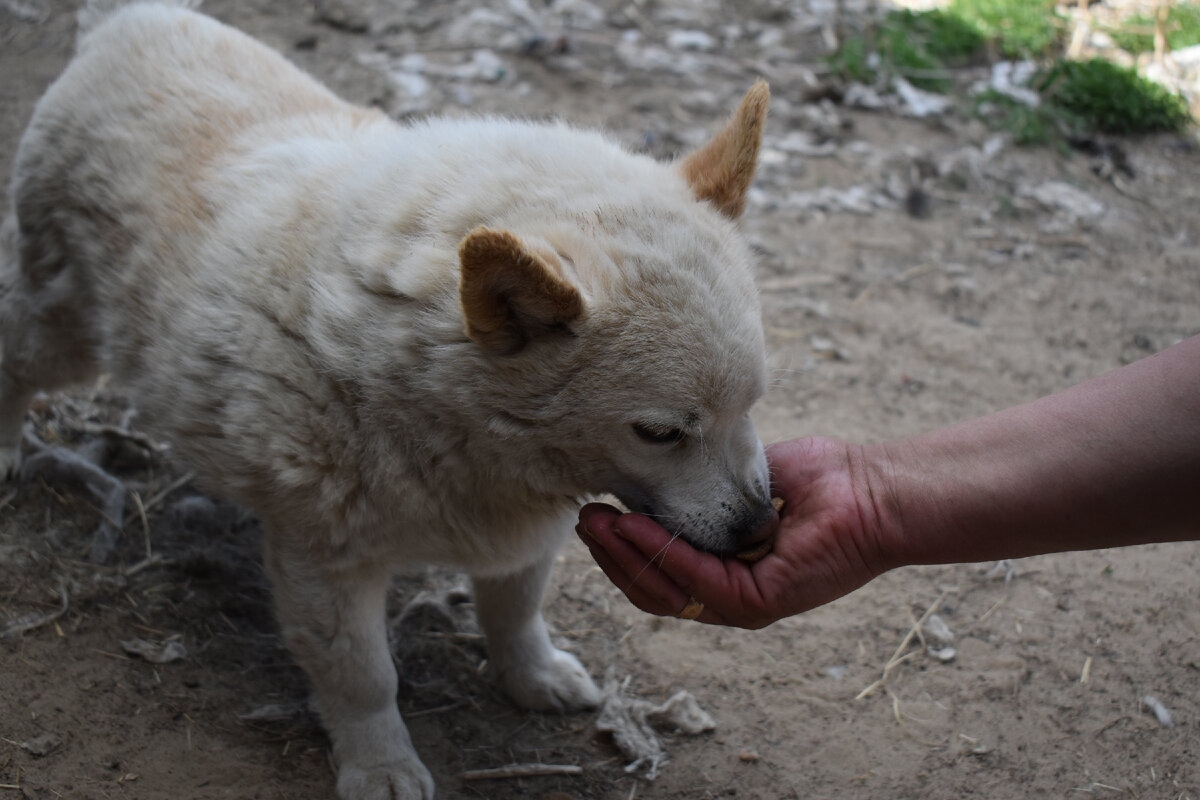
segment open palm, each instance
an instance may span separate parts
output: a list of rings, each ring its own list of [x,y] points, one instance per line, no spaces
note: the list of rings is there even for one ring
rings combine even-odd
[[[579,534],[605,573],[641,610],[656,614],[676,617],[691,598],[705,604],[698,621],[758,629],[782,618],[827,603],[861,586],[889,568],[881,544],[881,527],[872,495],[855,448],[837,440],[809,438],[780,443],[768,448],[773,494],[785,500],[774,550],[754,565],[698,551],[645,516],[622,513],[608,505],[590,504],[580,511]]]

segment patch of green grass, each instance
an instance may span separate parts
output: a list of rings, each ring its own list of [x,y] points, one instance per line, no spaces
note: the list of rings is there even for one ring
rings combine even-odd
[[[953,0],[947,9],[922,12],[892,10],[877,25],[860,35],[848,38],[839,50],[827,59],[832,69],[848,80],[871,84],[898,76],[927,91],[949,92],[948,69],[981,57],[988,49],[1012,57],[1047,56],[1060,47],[1062,27],[1049,0]],[[993,90],[976,97],[973,112],[996,129],[1009,131],[1017,144],[1064,146],[1067,139],[1097,133],[1127,134],[1160,131],[1181,132],[1191,120],[1188,108],[1180,97],[1128,69],[1099,59],[1083,62],[1055,60],[1031,83],[1043,102],[1032,108]],[[1195,36],[1200,40],[1200,5],[1189,3],[1172,9],[1195,15]],[[1180,23],[1176,33],[1194,30]]]
[[[881,76],[900,75],[918,87],[931,91],[946,92],[950,84],[941,73],[950,65],[965,63],[973,56],[983,51],[987,39],[973,25],[941,10],[918,12],[907,10],[894,10],[889,12],[878,25],[866,33],[848,38],[840,49],[828,59],[831,66],[846,78],[865,83],[872,83]],[[878,55],[876,66],[872,65],[871,53]]]
[[[1032,83],[1043,101],[1033,109],[991,89],[975,97],[974,114],[996,130],[1008,131],[1017,145],[1048,145],[1065,149],[1068,138],[1084,137],[1097,132],[1116,134],[1135,134],[1155,132],[1180,132],[1189,124],[1190,115],[1184,100],[1161,86],[1140,76],[1134,71],[1100,59],[1084,62],[1058,61],[1038,75]]]
[[[864,36],[858,35],[847,39],[837,51],[827,57],[826,61],[833,70],[845,79],[865,84],[873,83],[877,77],[876,71],[871,65],[871,51]]]
[[[927,52],[930,57],[951,64],[964,63],[983,51],[986,45],[986,37],[977,26],[959,16],[940,9],[921,12],[905,10],[892,11],[887,16],[894,28],[905,33]]]
[[[889,71],[901,75],[917,86],[930,91],[945,92],[949,87],[949,82],[938,74],[945,66],[928,51],[923,42],[904,24],[896,24],[896,20],[890,18],[897,12],[892,12],[877,32],[877,48],[883,63],[889,66]],[[905,16],[912,12],[903,12]]]
[[[1176,50],[1200,44],[1200,3],[1181,3],[1170,8],[1166,19],[1164,31],[1169,49]],[[1141,15],[1136,15],[1124,20],[1123,27],[1143,29],[1139,31],[1117,30],[1111,32],[1113,40],[1123,49],[1134,54],[1154,51],[1154,37],[1152,31],[1156,25],[1154,19]]]
[[[1050,145],[1060,147],[1065,144],[1065,129],[1073,127],[1070,120],[1064,118],[1054,107],[1042,104],[1034,108],[1021,103],[1006,95],[990,89],[976,96],[974,104],[974,115],[986,122],[994,130],[1005,131],[1012,135],[1014,144],[1021,146]]]
[[[995,41],[999,52],[1007,58],[1025,58],[1047,54],[1061,42],[1063,27],[1054,9],[1054,0],[952,0],[947,12],[973,25],[987,38]]]
[[[1036,82],[1036,87],[1046,103],[1093,130],[1112,134],[1132,134],[1164,131],[1181,132],[1191,119],[1185,100],[1157,84],[1142,77],[1133,70],[1099,59],[1080,62],[1062,61],[1053,64]]]

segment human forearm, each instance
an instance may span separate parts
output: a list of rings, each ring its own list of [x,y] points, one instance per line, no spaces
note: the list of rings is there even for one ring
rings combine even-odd
[[[1024,556],[1040,553],[1190,538],[1200,535],[1200,337],[1193,337],[1163,352],[1057,394],[995,414],[905,440],[864,448],[863,453],[883,529],[881,539],[889,564],[941,563]]]

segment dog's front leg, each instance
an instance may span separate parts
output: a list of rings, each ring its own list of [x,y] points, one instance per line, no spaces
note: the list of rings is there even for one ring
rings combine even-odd
[[[540,608],[558,547],[552,546],[547,554],[535,563],[509,575],[474,578],[477,616],[487,639],[490,660],[494,664],[507,691],[516,703],[529,709],[567,711],[593,707],[598,704],[601,694],[587,672],[573,655],[552,646]]]
[[[389,573],[374,564],[351,570],[332,570],[314,563],[300,548],[267,547],[267,560],[284,640],[314,685],[316,706],[332,742],[337,769],[337,791],[341,800],[431,800],[434,794],[433,780],[414,749],[396,703],[397,678],[386,638],[385,601]]]

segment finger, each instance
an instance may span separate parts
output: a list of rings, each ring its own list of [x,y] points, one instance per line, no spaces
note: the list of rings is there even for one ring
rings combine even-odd
[[[602,542],[612,535],[608,525],[603,525],[597,520],[592,521],[597,530],[591,534],[582,522],[576,528],[577,533],[598,565],[613,584],[623,591],[638,608],[649,613],[664,615],[670,613],[669,608],[663,604],[661,597],[654,596],[645,591],[642,586],[635,583],[626,568],[606,550]],[[617,549],[626,545],[621,542],[612,542],[607,543]]]
[[[696,550],[683,540],[672,535],[653,520],[638,514],[617,514],[616,509],[598,504],[592,504],[581,510],[580,534],[604,572],[641,610],[664,616],[679,616],[692,598],[706,605],[696,621],[712,624],[747,626],[746,621],[738,621],[737,594],[730,595],[723,579],[705,582],[694,578],[701,564],[708,565],[719,573],[725,562],[715,556]],[[735,565],[746,571],[745,564]],[[670,562],[672,571],[664,568]]]
[[[674,616],[686,603],[689,596],[665,576],[636,546],[619,535],[615,526],[618,515],[614,510],[601,507],[586,507],[581,512],[581,522],[577,531],[599,565],[612,582],[626,594],[642,610],[661,615]]]
[[[678,611],[661,597],[644,591],[641,585],[631,580],[605,550],[594,544],[589,546],[592,557],[612,583],[621,590],[632,604],[642,611],[660,616],[672,616]]]
[[[617,533],[636,547],[643,556],[656,564],[662,577],[669,581],[685,598],[694,598],[705,603],[705,610],[698,620],[718,624],[734,624],[744,626],[752,624],[747,615],[747,599],[756,606],[762,603],[762,599],[750,566],[734,559],[725,559],[696,549],[679,537],[672,537],[655,522],[639,515],[627,514],[618,518],[615,527]]]
[[[625,514],[617,519],[614,528],[615,533],[638,550],[643,558],[654,564],[656,579],[650,588],[655,588],[666,581],[675,591],[663,595],[663,601],[676,603],[675,610],[670,613],[676,617],[689,599],[695,599],[705,604],[705,609],[697,621],[713,624],[727,624],[737,608],[729,608],[728,580],[725,576],[726,562],[714,555],[697,550],[680,537],[672,535],[651,519],[637,514]],[[745,565],[734,562],[743,572],[747,571]],[[683,605],[678,604],[682,597]]]
[[[579,512],[579,517],[580,523],[587,525],[591,520],[599,517],[610,516],[614,519],[620,516],[622,512],[609,504],[597,502],[592,502],[584,505]]]

